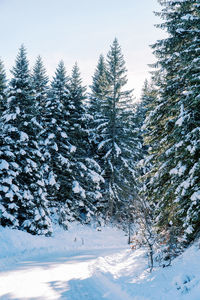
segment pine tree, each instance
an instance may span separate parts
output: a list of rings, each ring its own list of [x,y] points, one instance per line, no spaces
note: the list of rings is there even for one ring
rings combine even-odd
[[[68,190],[70,189],[69,176],[71,165],[69,159],[69,153],[70,153],[67,133],[69,124],[68,119],[69,112],[65,108],[64,104],[66,100],[68,92],[68,83],[69,79],[66,74],[66,70],[63,61],[60,61],[57,68],[49,89],[45,104],[44,125],[44,129],[41,135],[43,142],[43,150],[45,159],[46,181],[48,193],[48,198],[50,203],[50,207],[57,212],[59,220],[58,220],[64,227],[67,226],[62,216],[66,214],[71,215],[67,207],[64,214],[63,212],[63,207],[66,206]]]
[[[79,69],[76,63],[72,69],[72,77],[67,78],[64,63],[61,61],[57,68],[55,76],[53,79],[46,104],[46,115],[45,119],[46,127],[43,134],[44,144],[46,151],[45,156],[50,162],[47,168],[49,175],[49,191],[51,204],[57,207],[58,218],[58,222],[67,229],[68,223],[76,220],[83,222],[89,222],[94,215],[95,211],[95,204],[101,195],[99,191],[99,181],[103,180],[99,174],[99,167],[97,163],[89,157],[88,148],[88,133],[86,127],[86,110],[84,109],[83,100],[86,98],[85,93],[85,87],[82,86]]]
[[[92,143],[97,144],[99,143],[98,139],[100,138],[98,134],[98,128],[102,126],[101,124],[104,122],[105,118],[104,114],[102,112],[105,98],[107,93],[108,93],[109,85],[107,78],[107,67],[103,55],[100,55],[99,59],[93,78],[93,84],[90,86],[91,90],[89,97],[90,102],[89,103],[89,110],[91,122],[90,123],[89,128],[91,128],[90,141]]]
[[[147,122],[147,129],[151,131],[147,142],[151,145],[150,153],[151,157],[152,169],[150,173],[150,180],[148,184],[148,197],[153,200],[157,206],[156,213],[156,225],[160,232],[169,236],[168,240],[171,245],[171,253],[176,252],[177,244],[180,246],[180,241],[188,243],[196,237],[199,230],[200,210],[199,202],[200,198],[199,173],[200,162],[199,151],[200,144],[199,135],[199,99],[199,87],[200,87],[198,62],[199,62],[199,47],[200,43],[199,34],[199,9],[200,5],[196,1],[182,0],[161,2],[163,9],[160,15],[165,21],[160,27],[168,31],[169,37],[156,43],[153,47],[158,58],[158,64],[163,75],[163,81],[159,83],[159,96],[154,102],[154,108],[151,112]]]
[[[142,90],[141,100],[140,103],[139,108],[141,111],[141,125],[143,126],[145,120],[149,113],[152,109],[152,103],[154,103],[155,99],[157,96],[157,89],[155,79],[153,77],[149,83],[146,79],[145,81]]]
[[[39,108],[40,114],[42,109],[43,107],[44,109],[44,105],[48,89],[47,87],[48,81],[48,76],[46,75],[46,71],[44,66],[43,63],[41,56],[38,56],[35,63],[32,74],[32,89],[33,87],[34,97],[36,102],[36,106],[40,107]]]
[[[109,84],[107,78],[107,68],[105,60],[103,55],[100,55],[96,69],[93,78],[93,82],[91,86],[90,85],[91,91],[89,95],[89,107],[88,111],[89,115],[89,119],[88,123],[89,133],[90,147],[91,157],[95,158],[103,169],[104,161],[101,154],[99,153],[98,148],[99,143],[102,141],[101,130],[107,123],[107,118],[104,113],[107,107],[107,104],[105,100],[109,89]],[[97,205],[97,210],[99,215],[105,215],[107,211],[107,206],[107,202],[104,196],[100,200]],[[105,196],[105,189],[104,185],[101,185],[102,192]]]
[[[105,180],[104,191],[103,197],[107,203],[104,209],[106,215],[116,221],[120,221],[127,219],[128,211],[132,205],[133,194],[137,193],[136,174],[136,162],[140,157],[140,151],[141,143],[138,134],[138,129],[135,123],[135,109],[132,103],[132,91],[125,91],[124,87],[127,82],[125,63],[118,41],[115,38],[107,57],[107,66],[101,74],[100,69],[102,59],[100,59],[95,75],[93,78],[92,95],[94,99],[97,98],[100,104],[99,115],[94,115],[94,119],[97,124],[95,131],[97,152],[98,159],[103,171],[102,174]]]
[[[0,199],[2,214],[2,218],[1,222],[3,226],[9,226],[27,231],[33,234],[45,234],[47,235],[51,233],[51,222],[49,218],[49,213],[47,208],[46,191],[43,178],[40,171],[42,162],[42,157],[37,140],[38,126],[34,114],[35,108],[32,96],[32,89],[25,47],[21,46],[18,53],[15,66],[12,71],[13,77],[11,80],[7,108],[3,114],[0,121],[1,127],[0,146],[1,144],[0,159],[0,184],[1,188],[0,195]]]
[[[65,109],[69,111],[69,115],[68,119],[69,125],[68,135],[70,147],[72,152],[71,163],[72,161],[72,192],[70,196],[70,199],[73,204],[71,207],[75,218],[81,222],[89,222],[96,217],[96,207],[101,197],[100,188],[100,184],[103,180],[100,174],[101,170],[98,164],[90,154],[89,135],[87,128],[87,108],[85,104],[86,96],[85,92],[86,88],[82,85],[82,81],[80,76],[80,72],[77,64],[75,64],[72,70],[72,74],[70,79],[68,99],[65,104]]]
[[[4,68],[3,62],[0,59],[0,116],[5,109],[6,99],[6,93],[7,85],[6,74]]]
[[[101,102],[102,98],[104,98],[107,92],[109,85],[107,78],[107,68],[104,57],[103,55],[100,55],[99,59],[93,78],[93,84],[90,86],[91,90],[90,107],[91,105],[92,111],[93,113],[97,113],[98,115],[98,112],[101,108]]]

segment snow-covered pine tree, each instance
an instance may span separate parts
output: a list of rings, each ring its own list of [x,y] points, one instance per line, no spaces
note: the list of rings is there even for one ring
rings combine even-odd
[[[105,179],[104,192],[103,198],[107,200],[104,209],[104,214],[115,220],[120,221],[127,218],[127,212],[134,195],[137,189],[136,178],[136,163],[140,157],[141,142],[138,134],[138,130],[134,118],[134,108],[132,102],[132,98],[131,91],[125,91],[124,87],[127,82],[125,64],[121,49],[116,38],[115,38],[107,57],[107,65],[102,74],[99,69],[102,64],[98,64],[96,72],[93,78],[92,95],[92,99],[98,99],[100,108],[98,112],[94,113],[94,119],[97,124],[95,130],[97,153],[98,159],[103,171],[102,175]]]
[[[99,174],[99,166],[89,155],[88,133],[86,129],[86,111],[82,102],[86,98],[85,93],[85,89],[82,85],[80,74],[77,64],[73,67],[72,76],[67,78],[64,64],[61,60],[59,64],[52,82],[45,108],[45,129],[42,135],[44,140],[45,154],[46,160],[49,160],[49,166],[46,166],[49,176],[48,188],[51,205],[57,208],[58,222],[67,229],[68,222],[76,220],[83,222],[89,222],[92,216],[95,212],[95,204],[101,195],[99,191],[99,181],[103,180]]]
[[[158,58],[158,64],[163,75],[164,79],[159,85],[159,96],[154,103],[154,107],[147,120],[147,127],[150,131],[150,135],[148,139],[151,146],[150,152],[152,167],[150,174],[151,179],[148,184],[148,197],[154,201],[157,205],[156,214],[156,225],[160,232],[169,237],[168,242],[171,246],[171,254],[176,251],[177,247],[184,238],[187,244],[196,237],[199,231],[200,209],[200,171],[200,158],[199,154],[200,144],[199,133],[200,117],[199,113],[200,101],[199,93],[200,87],[199,75],[200,73],[199,65],[200,33],[199,23],[200,19],[200,4],[192,0],[177,0],[161,2],[163,9],[159,15],[165,22],[159,26],[168,32],[167,38],[156,43],[153,47]]]
[[[102,123],[101,119],[103,116],[101,115],[102,105],[102,101],[105,97],[108,91],[109,85],[107,78],[107,68],[105,60],[103,55],[100,55],[96,69],[93,78],[92,76],[93,81],[91,87],[90,85],[91,90],[90,99],[90,105],[89,109],[93,118],[92,117],[94,124],[93,126],[95,131],[95,128],[98,128],[99,122]],[[94,136],[92,140],[96,141],[97,136],[94,132],[93,135]]]
[[[140,175],[141,187],[140,194],[144,188],[144,192],[146,189],[148,174],[151,168],[150,157],[148,151],[149,147],[151,149],[150,141],[149,139],[149,135],[151,138],[151,128],[147,127],[146,124],[147,121],[151,112],[155,110],[155,105],[158,95],[158,90],[157,85],[158,81],[155,77],[152,77],[150,82],[149,82],[145,79],[144,85],[142,89],[141,99],[137,107],[138,122],[143,140],[142,142],[143,146],[143,157],[139,164],[140,168]],[[142,197],[144,202],[144,194]],[[149,206],[149,202],[148,204],[143,204]]]
[[[6,94],[7,84],[6,75],[3,63],[0,59],[0,117],[1,115],[5,109],[6,99]]]
[[[73,212],[74,218],[82,222],[89,222],[96,216],[97,210],[96,205],[97,207],[99,201],[102,196],[100,192],[100,184],[104,181],[100,174],[101,173],[101,169],[99,165],[91,155],[91,148],[89,142],[89,134],[87,128],[88,116],[86,103],[84,102],[86,99],[86,93],[85,95],[86,88],[82,85],[82,81],[77,63],[73,67],[69,85],[69,92],[67,101],[65,103],[65,108],[69,113],[68,120],[69,124],[67,136],[70,148],[72,168],[71,176],[72,174],[71,181],[72,187],[69,198],[71,202],[71,209]]]
[[[48,207],[50,207],[49,198],[49,192],[48,188],[50,187],[49,182],[50,171],[49,166],[49,158],[46,154],[46,147],[44,144],[44,132],[46,127],[45,118],[45,104],[48,96],[49,90],[48,81],[49,81],[41,56],[39,55],[36,59],[35,64],[33,67],[31,75],[31,84],[33,92],[32,95],[35,106],[35,124],[36,122],[38,126],[38,130],[37,139],[38,143],[42,157],[42,164],[41,169],[40,171],[44,179],[45,185],[47,191]],[[53,180],[52,178],[52,182],[54,182]]]
[[[58,220],[64,227],[67,226],[66,220],[70,215],[67,205],[68,193],[70,189],[70,179],[71,165],[69,159],[69,153],[70,155],[67,133],[69,124],[68,121],[69,112],[65,108],[64,104],[66,100],[68,92],[68,83],[69,79],[66,73],[64,62],[60,61],[57,68],[49,89],[45,104],[44,123],[44,129],[41,135],[43,142],[43,150],[45,159],[46,181],[48,193],[49,204],[52,210],[57,213],[59,219]],[[63,212],[64,206],[65,208],[65,212]]]
[[[141,134],[141,130],[140,115],[138,107],[138,103],[132,103],[132,95],[123,94],[123,89],[118,104],[116,119],[117,128],[116,133],[115,140],[115,144],[118,145],[121,152],[119,156],[116,150],[116,159],[114,168],[115,186],[119,201],[121,201],[121,205],[118,208],[119,210],[117,218],[125,220],[125,226],[128,220],[129,224],[134,223],[137,217],[135,213],[140,186],[138,178],[141,172],[140,168],[138,164],[141,159],[143,159],[145,151],[142,144],[143,140]]]
[[[96,69],[93,78],[92,76],[93,81],[91,87],[90,85],[91,91],[89,95],[90,104],[89,105],[89,112],[91,116],[91,122],[89,126],[91,129],[90,141],[93,143],[97,144],[98,137],[98,133],[95,131],[98,130],[98,126],[102,124],[102,119],[104,119],[104,115],[101,114],[103,104],[103,100],[108,91],[109,85],[107,78],[107,73],[105,60],[103,55],[100,55]]]
[[[13,77],[10,83],[9,95],[7,107],[2,116],[0,122],[1,126],[0,147],[0,201],[2,213],[1,225],[5,226],[9,226],[27,231],[33,234],[42,234],[49,235],[51,232],[51,223],[47,206],[45,185],[41,173],[42,156],[37,141],[38,125],[35,119],[35,108],[32,93],[32,89],[25,47],[21,46],[18,53],[15,66],[12,71]]]
[[[91,91],[89,95],[89,103],[88,112],[90,117],[88,118],[89,138],[90,142],[91,156],[96,160],[97,160],[100,165],[103,166],[103,161],[100,154],[98,150],[98,144],[102,141],[102,137],[99,133],[101,132],[102,124],[104,126],[107,122],[107,118],[105,117],[104,110],[104,103],[107,92],[108,94],[109,84],[107,78],[107,68],[105,60],[103,55],[100,55],[96,69],[93,78],[92,76],[93,81],[90,87]],[[104,196],[97,204],[97,210],[99,215],[105,215],[106,210],[105,209],[107,202]],[[102,184],[102,193],[106,194],[105,193],[105,188]]]
[[[155,105],[158,95],[158,84],[160,81],[160,75],[159,77],[156,71],[153,77],[152,75],[151,81],[149,81],[145,80],[142,90],[141,98],[140,101],[137,106],[137,113],[138,119],[137,123],[139,124],[140,130],[142,136],[143,142],[142,141],[143,147],[143,158],[141,162],[140,161],[140,166],[141,168],[140,173],[143,178],[142,182],[143,180],[144,182],[144,177],[146,177],[148,172],[150,169],[148,150],[151,147],[150,142],[148,138],[151,133],[151,129],[144,125],[147,121],[151,112],[155,109]]]
[[[157,96],[157,89],[154,82],[153,78],[152,77],[151,81],[145,80],[142,90],[141,101],[140,101],[138,109],[140,110],[141,118],[141,125],[143,126],[145,118],[146,118],[149,113],[152,109],[151,106]]]
[[[47,85],[48,83],[48,77],[46,74],[46,70],[43,63],[41,56],[38,56],[36,60],[35,64],[33,68],[32,76],[32,85],[34,96],[34,98],[36,102],[37,109],[41,115],[44,109],[44,105],[48,89]]]
[[[139,238],[139,243],[146,247],[148,252],[150,270],[152,270],[154,262],[153,256],[156,247],[157,235],[154,228],[154,218],[155,204],[147,196],[147,189],[149,177],[149,173],[151,169],[150,157],[147,150],[151,147],[148,138],[150,134],[150,128],[145,127],[145,120],[147,120],[150,113],[154,108],[155,103],[157,98],[157,86],[158,76],[154,75],[149,83],[146,79],[144,85],[142,89],[141,99],[137,106],[137,110],[136,115],[138,116],[137,123],[139,126],[139,130],[142,137],[142,158],[138,164],[138,170],[139,192],[135,202],[135,213],[136,217],[135,224],[136,234],[134,238]]]

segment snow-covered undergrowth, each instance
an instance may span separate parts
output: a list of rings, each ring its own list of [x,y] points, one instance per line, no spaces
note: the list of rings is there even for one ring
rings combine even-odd
[[[110,227],[106,227],[99,231],[94,228],[73,224],[68,232],[57,227],[53,237],[33,236],[27,233],[0,227],[0,277],[2,285],[0,283],[0,299],[13,299],[11,295],[15,295],[15,299],[29,299],[35,295],[35,299],[79,299],[86,300],[84,299],[99,300],[103,299],[138,300],[200,300],[200,255],[199,244],[197,243],[188,249],[179,257],[172,262],[172,266],[164,268],[157,268],[151,273],[148,272],[147,256],[145,249],[131,250],[127,244],[127,237],[119,230]],[[26,281],[27,285],[31,287],[34,282],[34,289],[23,290],[18,288],[18,282],[16,282],[16,277]],[[52,285],[52,281],[55,282],[56,286]],[[43,278],[41,283],[39,277]],[[9,283],[13,280],[12,285]]]
[[[200,300],[200,252],[199,245],[197,244],[191,247],[180,256],[173,261],[171,266],[164,268],[155,268],[152,273],[149,273],[147,263],[147,259],[145,251],[141,249],[135,251],[129,250],[123,251],[116,255],[99,258],[96,266],[100,271],[108,274],[112,274],[112,276],[128,294],[133,296],[132,300]]]

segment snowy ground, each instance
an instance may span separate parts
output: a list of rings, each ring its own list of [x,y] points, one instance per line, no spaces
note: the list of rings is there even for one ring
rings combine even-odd
[[[10,300],[11,299],[38,299],[99,300],[103,299],[112,300],[185,300],[200,300],[200,251],[197,245],[193,246],[184,253],[184,255],[175,260],[172,267],[155,270],[151,275],[147,269],[147,258],[144,250],[130,250],[126,244],[127,239],[122,232],[112,228],[104,228],[101,232],[91,228],[74,225],[67,233],[59,229],[55,232],[55,236],[50,238],[34,236],[19,231],[0,228],[0,299]]]

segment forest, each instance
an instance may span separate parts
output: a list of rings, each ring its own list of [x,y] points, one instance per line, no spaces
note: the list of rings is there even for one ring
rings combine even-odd
[[[153,255],[157,256],[162,265],[170,265],[172,259],[179,255],[200,236],[200,2],[195,0],[161,1],[162,9],[158,15],[162,21],[158,27],[167,32],[167,37],[151,46],[157,62],[151,65],[151,79],[144,82],[140,101],[134,101],[134,90],[128,90],[126,86],[128,79],[126,66],[119,40],[115,38],[106,56],[100,55],[89,89],[84,86],[78,64],[69,72],[63,60],[59,62],[52,79],[49,79],[41,55],[37,57],[34,67],[30,69],[26,46],[21,45],[15,63],[11,71],[11,79],[7,78],[3,61],[0,61],[0,222],[1,226],[28,232],[34,235],[52,236],[52,224],[58,224],[67,230],[70,223],[77,221],[83,224],[95,224],[100,227],[108,223],[124,230],[129,236],[129,243],[133,242],[135,248],[145,244],[148,250],[153,268]]]

